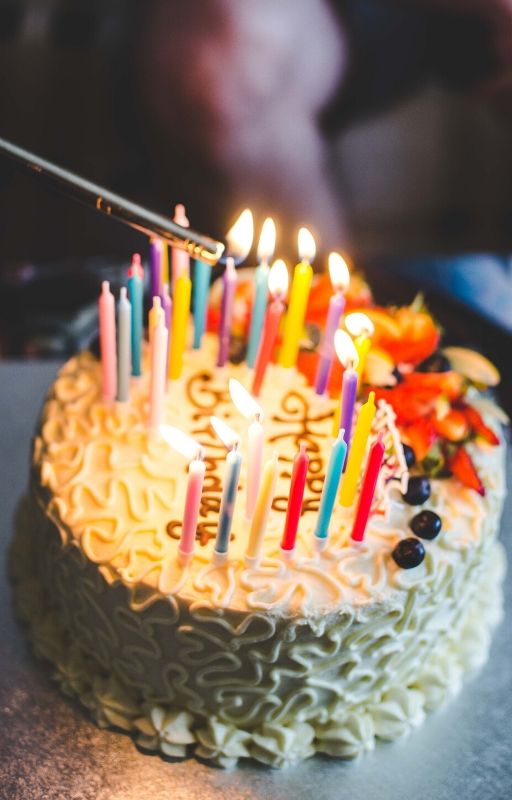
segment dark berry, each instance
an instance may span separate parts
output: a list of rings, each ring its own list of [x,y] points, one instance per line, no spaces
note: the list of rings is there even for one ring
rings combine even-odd
[[[419,364],[416,368],[417,371],[422,372],[429,372],[440,373],[450,371],[452,367],[450,362],[446,356],[439,352],[436,352]]]
[[[421,505],[429,499],[431,492],[431,487],[429,479],[424,476],[415,476],[409,478],[407,493],[402,495],[405,502],[413,506]]]
[[[409,524],[411,529],[415,535],[422,539],[431,540],[435,539],[440,533],[442,525],[442,521],[438,514],[430,510],[424,509],[413,517]]]
[[[406,463],[408,468],[413,467],[416,461],[414,450],[408,445],[402,443],[403,450]]]
[[[413,568],[421,564],[425,557],[425,550],[423,545],[418,539],[412,538],[408,538],[400,541],[395,547],[391,555],[398,566],[404,569],[408,569]]]
[[[396,380],[396,384],[394,385],[398,385],[402,383],[404,379],[402,374],[399,369],[396,367],[392,370],[392,374]]]

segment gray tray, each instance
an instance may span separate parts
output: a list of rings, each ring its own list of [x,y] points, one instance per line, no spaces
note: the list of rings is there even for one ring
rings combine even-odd
[[[208,800],[214,798],[254,800],[269,798],[292,800],[338,798],[354,800],[388,800],[395,797],[416,800],[499,800],[512,797],[512,595],[510,578],[507,585],[508,616],[495,635],[490,661],[465,687],[457,699],[442,710],[429,716],[424,725],[407,739],[394,744],[382,744],[371,754],[355,764],[319,756],[285,772],[249,765],[228,773],[194,761],[172,762],[138,752],[129,738],[121,733],[99,730],[76,703],[61,696],[50,678],[50,669],[32,659],[22,627],[15,621],[5,571],[5,554],[12,530],[12,516],[15,504],[26,485],[30,436],[45,392],[55,373],[56,364],[0,364],[0,504],[2,524],[0,535],[1,582],[0,586],[0,800],[162,800]],[[512,503],[510,498],[505,511],[502,535],[511,556],[510,521]]]

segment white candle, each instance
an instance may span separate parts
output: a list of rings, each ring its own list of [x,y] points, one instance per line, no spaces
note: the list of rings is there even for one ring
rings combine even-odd
[[[245,560],[250,567],[257,566],[261,557],[261,552],[269,515],[273,500],[277,481],[279,464],[277,455],[275,453],[270,460],[264,466],[260,488],[250,530],[249,539]]]
[[[132,308],[127,296],[127,290],[124,286],[120,291],[120,298],[118,304],[118,366],[117,399],[121,402],[125,402],[128,400],[130,376],[131,372],[131,328]]]
[[[165,326],[163,316],[160,316],[159,320],[152,334],[151,341],[151,364],[150,387],[150,410],[149,423],[151,428],[157,428],[162,422],[166,381],[166,369],[168,332]]]
[[[261,477],[263,455],[264,435],[262,423],[263,411],[258,403],[238,380],[230,378],[229,385],[230,395],[235,406],[246,418],[250,418],[252,421],[248,428],[247,484],[246,497],[246,516],[248,520],[252,519],[257,500]]]

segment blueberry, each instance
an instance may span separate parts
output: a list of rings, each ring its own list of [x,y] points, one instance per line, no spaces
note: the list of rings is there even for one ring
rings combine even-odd
[[[431,492],[430,480],[424,476],[415,476],[409,478],[407,493],[402,495],[405,502],[412,506],[421,505],[429,499]]]
[[[413,568],[421,564],[425,557],[425,550],[423,545],[418,539],[412,538],[408,538],[400,541],[395,547],[391,555],[398,566],[404,569],[408,569]]]
[[[416,536],[422,539],[431,540],[435,539],[440,533],[442,525],[442,521],[438,514],[430,510],[424,509],[413,517],[409,524],[409,526]]]
[[[452,367],[450,362],[446,356],[439,352],[436,352],[419,364],[416,368],[417,371],[422,372],[433,372],[438,373],[450,371]]]
[[[406,463],[408,468],[410,468],[415,465],[416,459],[415,454],[413,449],[409,445],[402,443],[403,450]]]

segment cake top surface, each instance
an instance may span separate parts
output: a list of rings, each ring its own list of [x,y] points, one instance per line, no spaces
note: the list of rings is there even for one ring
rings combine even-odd
[[[245,460],[242,469],[227,563],[219,567],[212,559],[223,480],[226,451],[211,427],[210,416],[222,417],[240,435],[242,456],[246,447],[247,421],[237,412],[229,396],[228,379],[234,377],[247,386],[248,370],[244,364],[215,368],[215,336],[206,336],[202,349],[189,352],[181,379],[171,382],[165,401],[164,422],[180,428],[204,445],[206,472],[194,558],[188,566],[180,565],[177,556],[187,479],[188,462],[171,448],[157,431],[148,430],[148,370],[133,382],[129,404],[102,402],[100,364],[88,352],[71,359],[60,371],[44,407],[34,450],[34,466],[49,501],[49,511],[65,542],[79,546],[110,583],[121,580],[131,593],[132,607],[143,608],[165,595],[172,604],[178,597],[193,605],[310,616],[342,611],[362,617],[373,609],[404,604],[409,590],[432,591],[437,581],[446,580],[459,559],[491,537],[504,487],[503,448],[481,443],[467,445],[480,474],[485,476],[486,496],[482,497],[453,478],[434,479],[427,507],[438,513],[443,523],[443,534],[425,544],[426,556],[420,567],[401,570],[390,555],[398,541],[410,535],[409,521],[421,509],[404,503],[396,469],[391,459],[388,482],[381,485],[377,513],[370,518],[364,542],[358,546],[349,539],[354,511],[336,504],[331,522],[328,548],[321,554],[314,552],[313,533],[332,440],[333,400],[317,396],[298,371],[270,365],[260,399],[265,415],[265,460],[275,452],[279,457],[279,478],[265,536],[262,563],[250,570],[244,560],[250,523],[245,518]],[[285,518],[292,462],[300,442],[306,443],[310,461],[295,557],[289,564],[281,558],[279,546]],[[382,403],[377,418],[383,423],[386,410]]]

